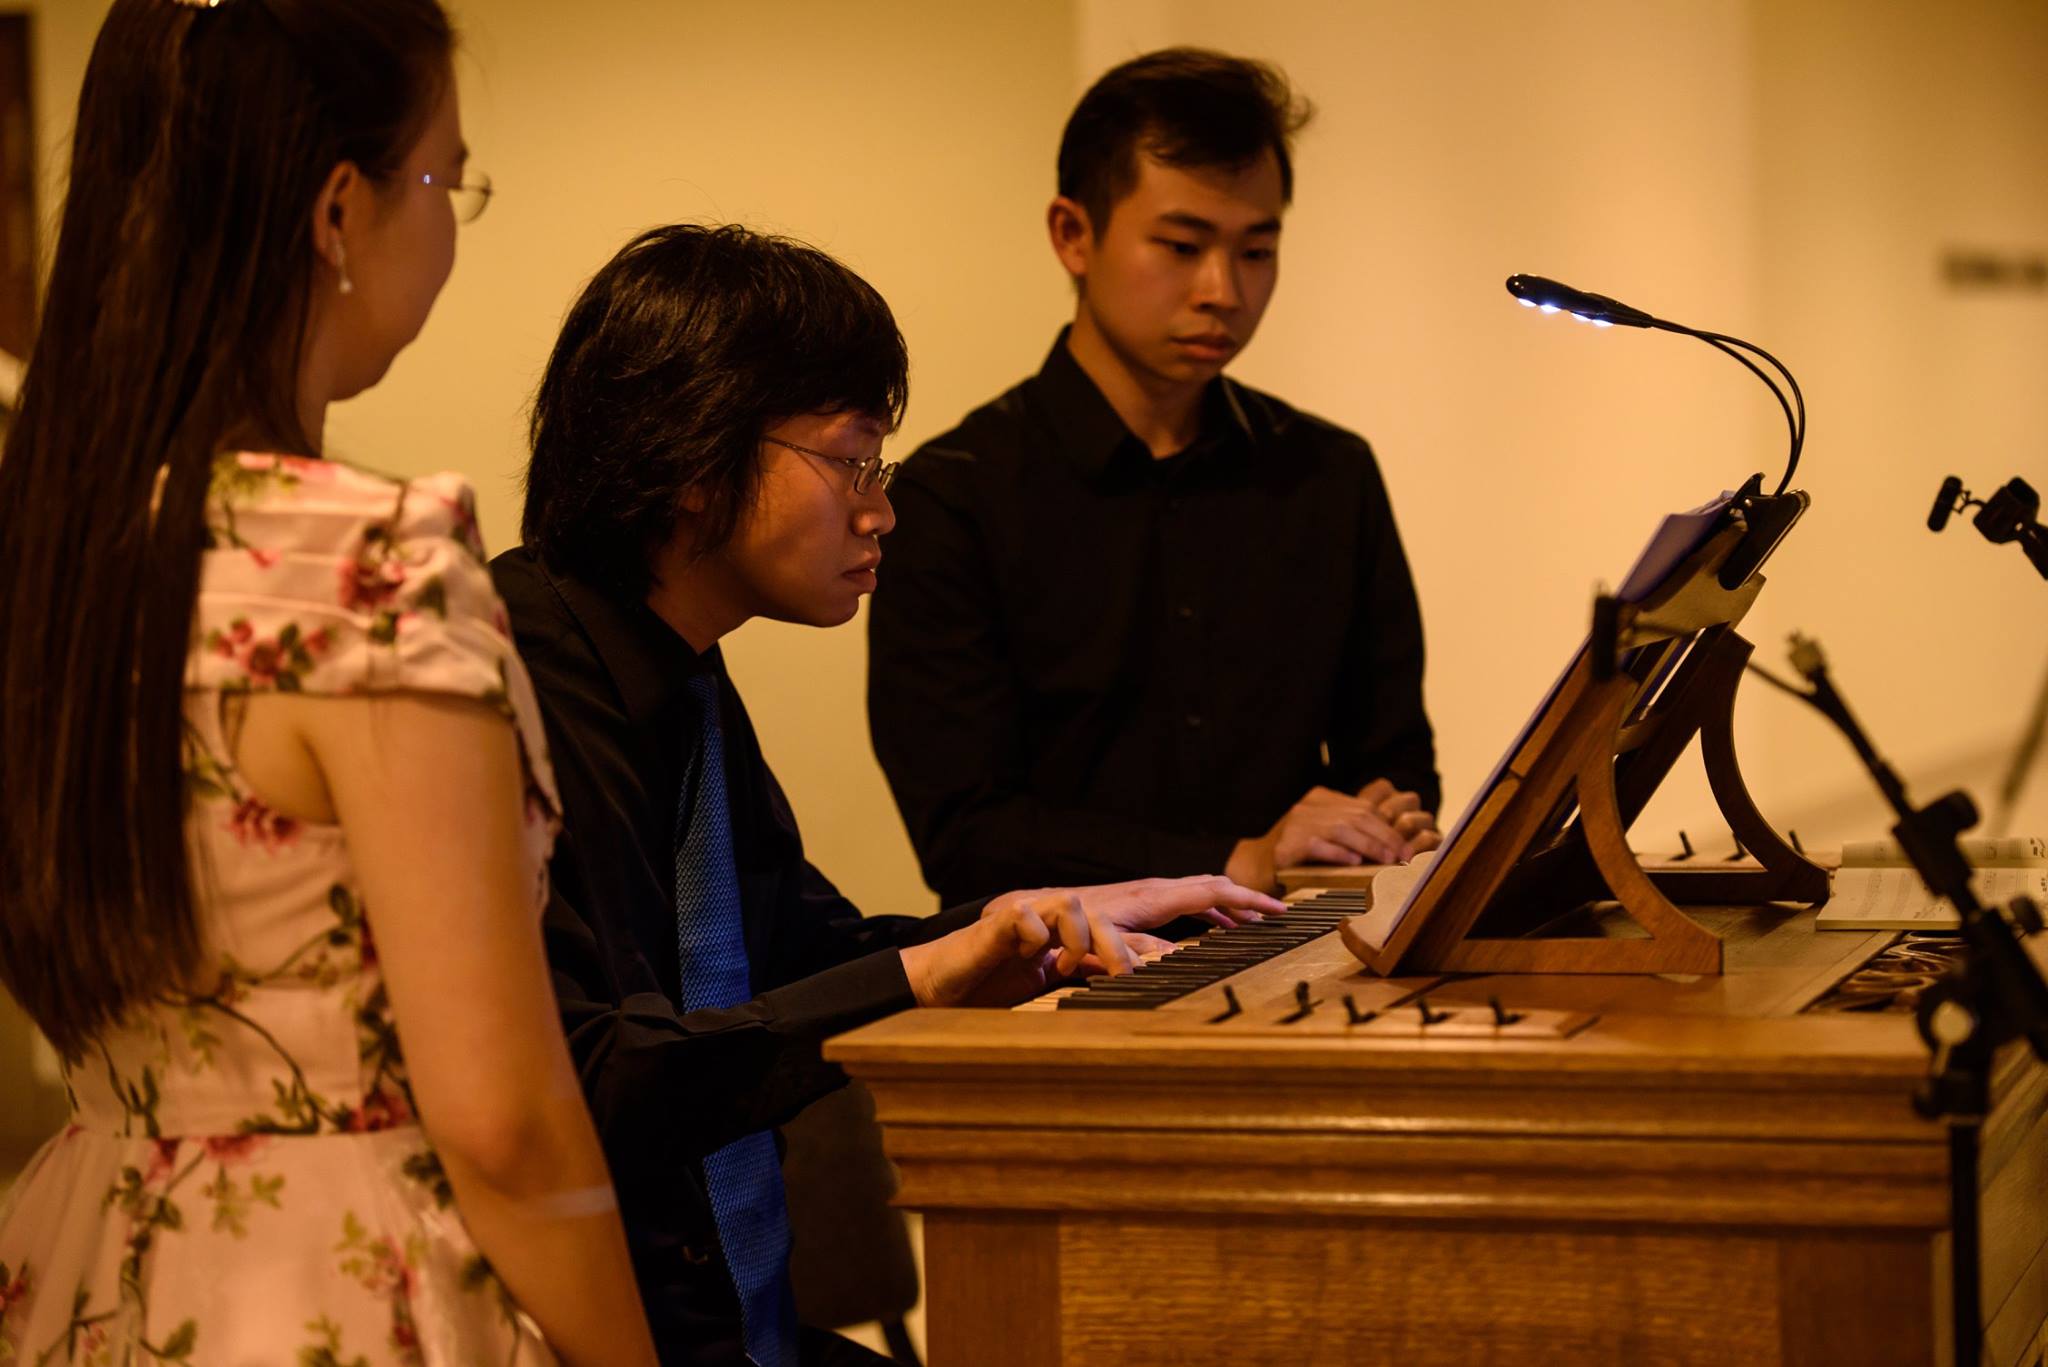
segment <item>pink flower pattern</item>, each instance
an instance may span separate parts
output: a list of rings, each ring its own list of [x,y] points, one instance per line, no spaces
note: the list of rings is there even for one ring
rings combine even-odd
[[[15,1273],[12,1280],[0,1285],[0,1316],[4,1316],[9,1309],[24,1304],[33,1289],[33,1282],[28,1268],[24,1265]]]
[[[246,618],[237,618],[226,631],[216,631],[208,638],[208,647],[221,656],[232,660],[239,659],[245,656],[254,637],[254,629]]]
[[[242,797],[224,824],[242,846],[254,845],[265,850],[274,851],[295,844],[300,833],[300,823],[294,818],[279,813],[256,797]]]
[[[348,1133],[370,1133],[396,1128],[414,1123],[415,1115],[406,1097],[395,1090],[379,1089],[365,1096],[362,1105],[348,1112],[341,1127]]]
[[[203,1137],[200,1141],[203,1152],[208,1159],[224,1166],[246,1162],[262,1151],[271,1142],[269,1137],[261,1134],[236,1134]]]
[[[303,633],[295,622],[286,624],[273,636],[260,636],[247,618],[237,617],[227,627],[211,630],[203,644],[211,653],[234,662],[243,672],[245,686],[258,690],[297,688],[331,648],[331,636],[325,627]]]
[[[408,571],[404,563],[389,555],[372,556],[367,546],[362,557],[346,563],[340,569],[338,602],[347,611],[371,614],[383,611],[407,581]]]
[[[152,1142],[148,1165],[143,1170],[141,1182],[145,1188],[159,1185],[168,1180],[175,1169],[180,1143],[179,1139],[160,1139]]]
[[[453,525],[452,536],[480,562],[486,558],[473,499],[466,490],[456,498],[439,497],[438,501],[447,511]]]

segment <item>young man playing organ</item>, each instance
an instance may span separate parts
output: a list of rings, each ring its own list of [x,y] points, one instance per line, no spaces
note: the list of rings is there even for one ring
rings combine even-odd
[[[798,1323],[787,1273],[791,1239],[774,1129],[845,1080],[819,1053],[824,1038],[913,1005],[1012,1005],[1076,970],[1122,971],[1165,945],[1142,932],[1188,913],[1225,925],[1282,909],[1273,899],[1213,876],[1072,889],[1031,886],[924,918],[861,915],[805,857],[800,833],[723,661],[718,643],[755,616],[825,627],[850,621],[881,557],[877,539],[894,522],[880,447],[905,402],[908,358],[889,308],[868,284],[820,251],[739,228],[681,225],[642,233],[601,270],[572,307],[535,399],[522,545],[491,566],[545,721],[565,825],[551,863],[545,942],[572,1055],[610,1165],[637,1280],[663,1362],[701,1367],[797,1367],[881,1362],[856,1344]]]

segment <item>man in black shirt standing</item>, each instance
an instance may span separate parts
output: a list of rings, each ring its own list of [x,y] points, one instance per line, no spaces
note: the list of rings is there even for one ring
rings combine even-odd
[[[824,1038],[913,1005],[1012,1004],[1079,969],[1123,970],[1166,944],[1141,932],[1191,912],[1221,925],[1282,909],[1272,899],[1214,878],[1136,883],[1006,894],[929,917],[864,917],[805,858],[796,823],[724,665],[717,642],[755,616],[825,627],[849,621],[881,558],[876,538],[894,521],[880,444],[901,413],[908,372],[903,342],[886,305],[865,282],[819,251],[738,229],[678,226],[643,233],[597,275],[571,309],[535,400],[522,545],[491,566],[542,709],[566,824],[552,858],[544,937],[572,1053],[611,1168],[643,1301],[664,1363],[714,1367],[880,1363],[858,1345],[795,1323],[787,1281],[788,1223],[771,1130],[845,1079],[819,1056]]]
[[[949,902],[1031,878],[1114,879],[1138,871],[1214,873],[1265,888],[1288,863],[1395,862],[1436,844],[1437,773],[1421,693],[1423,646],[1416,596],[1378,468],[1363,439],[1226,378],[1222,369],[1249,342],[1275,287],[1281,219],[1293,189],[1289,142],[1309,114],[1274,68],[1210,52],[1172,48],[1112,69],[1081,100],[1064,131],[1048,224],[1054,250],[1077,287],[1076,313],[1039,372],[912,455],[894,488],[899,517],[871,611],[869,706],[873,739],[930,884]]]

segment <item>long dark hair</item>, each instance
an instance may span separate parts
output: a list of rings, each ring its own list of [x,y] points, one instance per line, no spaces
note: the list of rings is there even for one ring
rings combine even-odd
[[[653,228],[632,240],[591,280],[571,307],[533,402],[522,536],[553,563],[627,601],[643,599],[651,586],[653,557],[675,532],[686,492],[701,495],[704,511],[693,515],[693,548],[704,555],[726,542],[757,487],[760,437],[775,422],[805,413],[865,413],[893,426],[902,416],[908,389],[908,351],[890,309],[869,283],[829,255],[805,244],[739,227],[684,225]]]
[[[202,949],[183,828],[182,697],[212,461],[232,433],[248,432],[283,452],[312,450],[297,412],[297,378],[314,263],[311,211],[332,168],[349,160],[373,180],[397,171],[448,82],[453,33],[436,0],[224,0],[210,8],[169,0],[116,0],[96,40],[80,97],[67,195],[40,326],[0,465],[0,978],[67,1058],[138,1002],[193,975]]]

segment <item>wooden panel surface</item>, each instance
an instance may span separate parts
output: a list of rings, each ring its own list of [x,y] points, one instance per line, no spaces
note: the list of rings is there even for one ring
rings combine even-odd
[[[915,1208],[1044,1211],[1194,1212],[1240,1216],[1285,1214],[1299,1219],[1366,1214],[1408,1221],[1568,1221],[1588,1227],[1640,1223],[1733,1227],[1794,1223],[1815,1228],[1937,1228],[1946,1220],[1946,1176],[1939,1149],[1650,1141],[1601,1144],[1573,1141],[1214,1134],[1192,1145],[1143,1131],[1079,1135],[1050,1129],[984,1132],[892,1131],[887,1146],[901,1173],[900,1201]],[[1153,1180],[1170,1170],[1171,1183]]]
[[[929,1367],[1057,1367],[1061,1360],[1060,1284],[1064,1273],[1059,1229],[1052,1218],[1010,1214],[946,1212],[927,1216],[924,1227],[927,1303],[933,1307],[945,1306],[944,1314],[927,1314]]]
[[[1779,1248],[1780,1362],[1825,1367],[1852,1363],[1859,1367],[1920,1367],[1952,1356],[1934,1313],[1936,1298],[1948,1295],[1945,1280],[1938,1289],[1928,1235],[1872,1236],[1800,1233],[1787,1236]]]
[[[2028,1068],[2010,1088],[2007,1100],[1983,1135],[1979,1162],[1986,1176],[1981,1215],[1982,1270],[1989,1361],[2002,1367],[2021,1362],[2030,1367],[2040,1352],[2039,1331],[2048,1312],[2048,1072]]]
[[[1510,1234],[1258,1221],[1221,1228],[1176,1222],[1073,1218],[1061,1232],[1063,1362],[1076,1367],[1223,1364],[1399,1364],[1403,1367],[1470,1367],[1474,1364],[1572,1364],[1576,1367],[1650,1367],[1654,1364],[1745,1367],[1777,1361],[1781,1333],[1775,1296],[1778,1254],[1768,1239],[1535,1230]],[[1134,1306],[1131,1287],[1149,1292]]]

